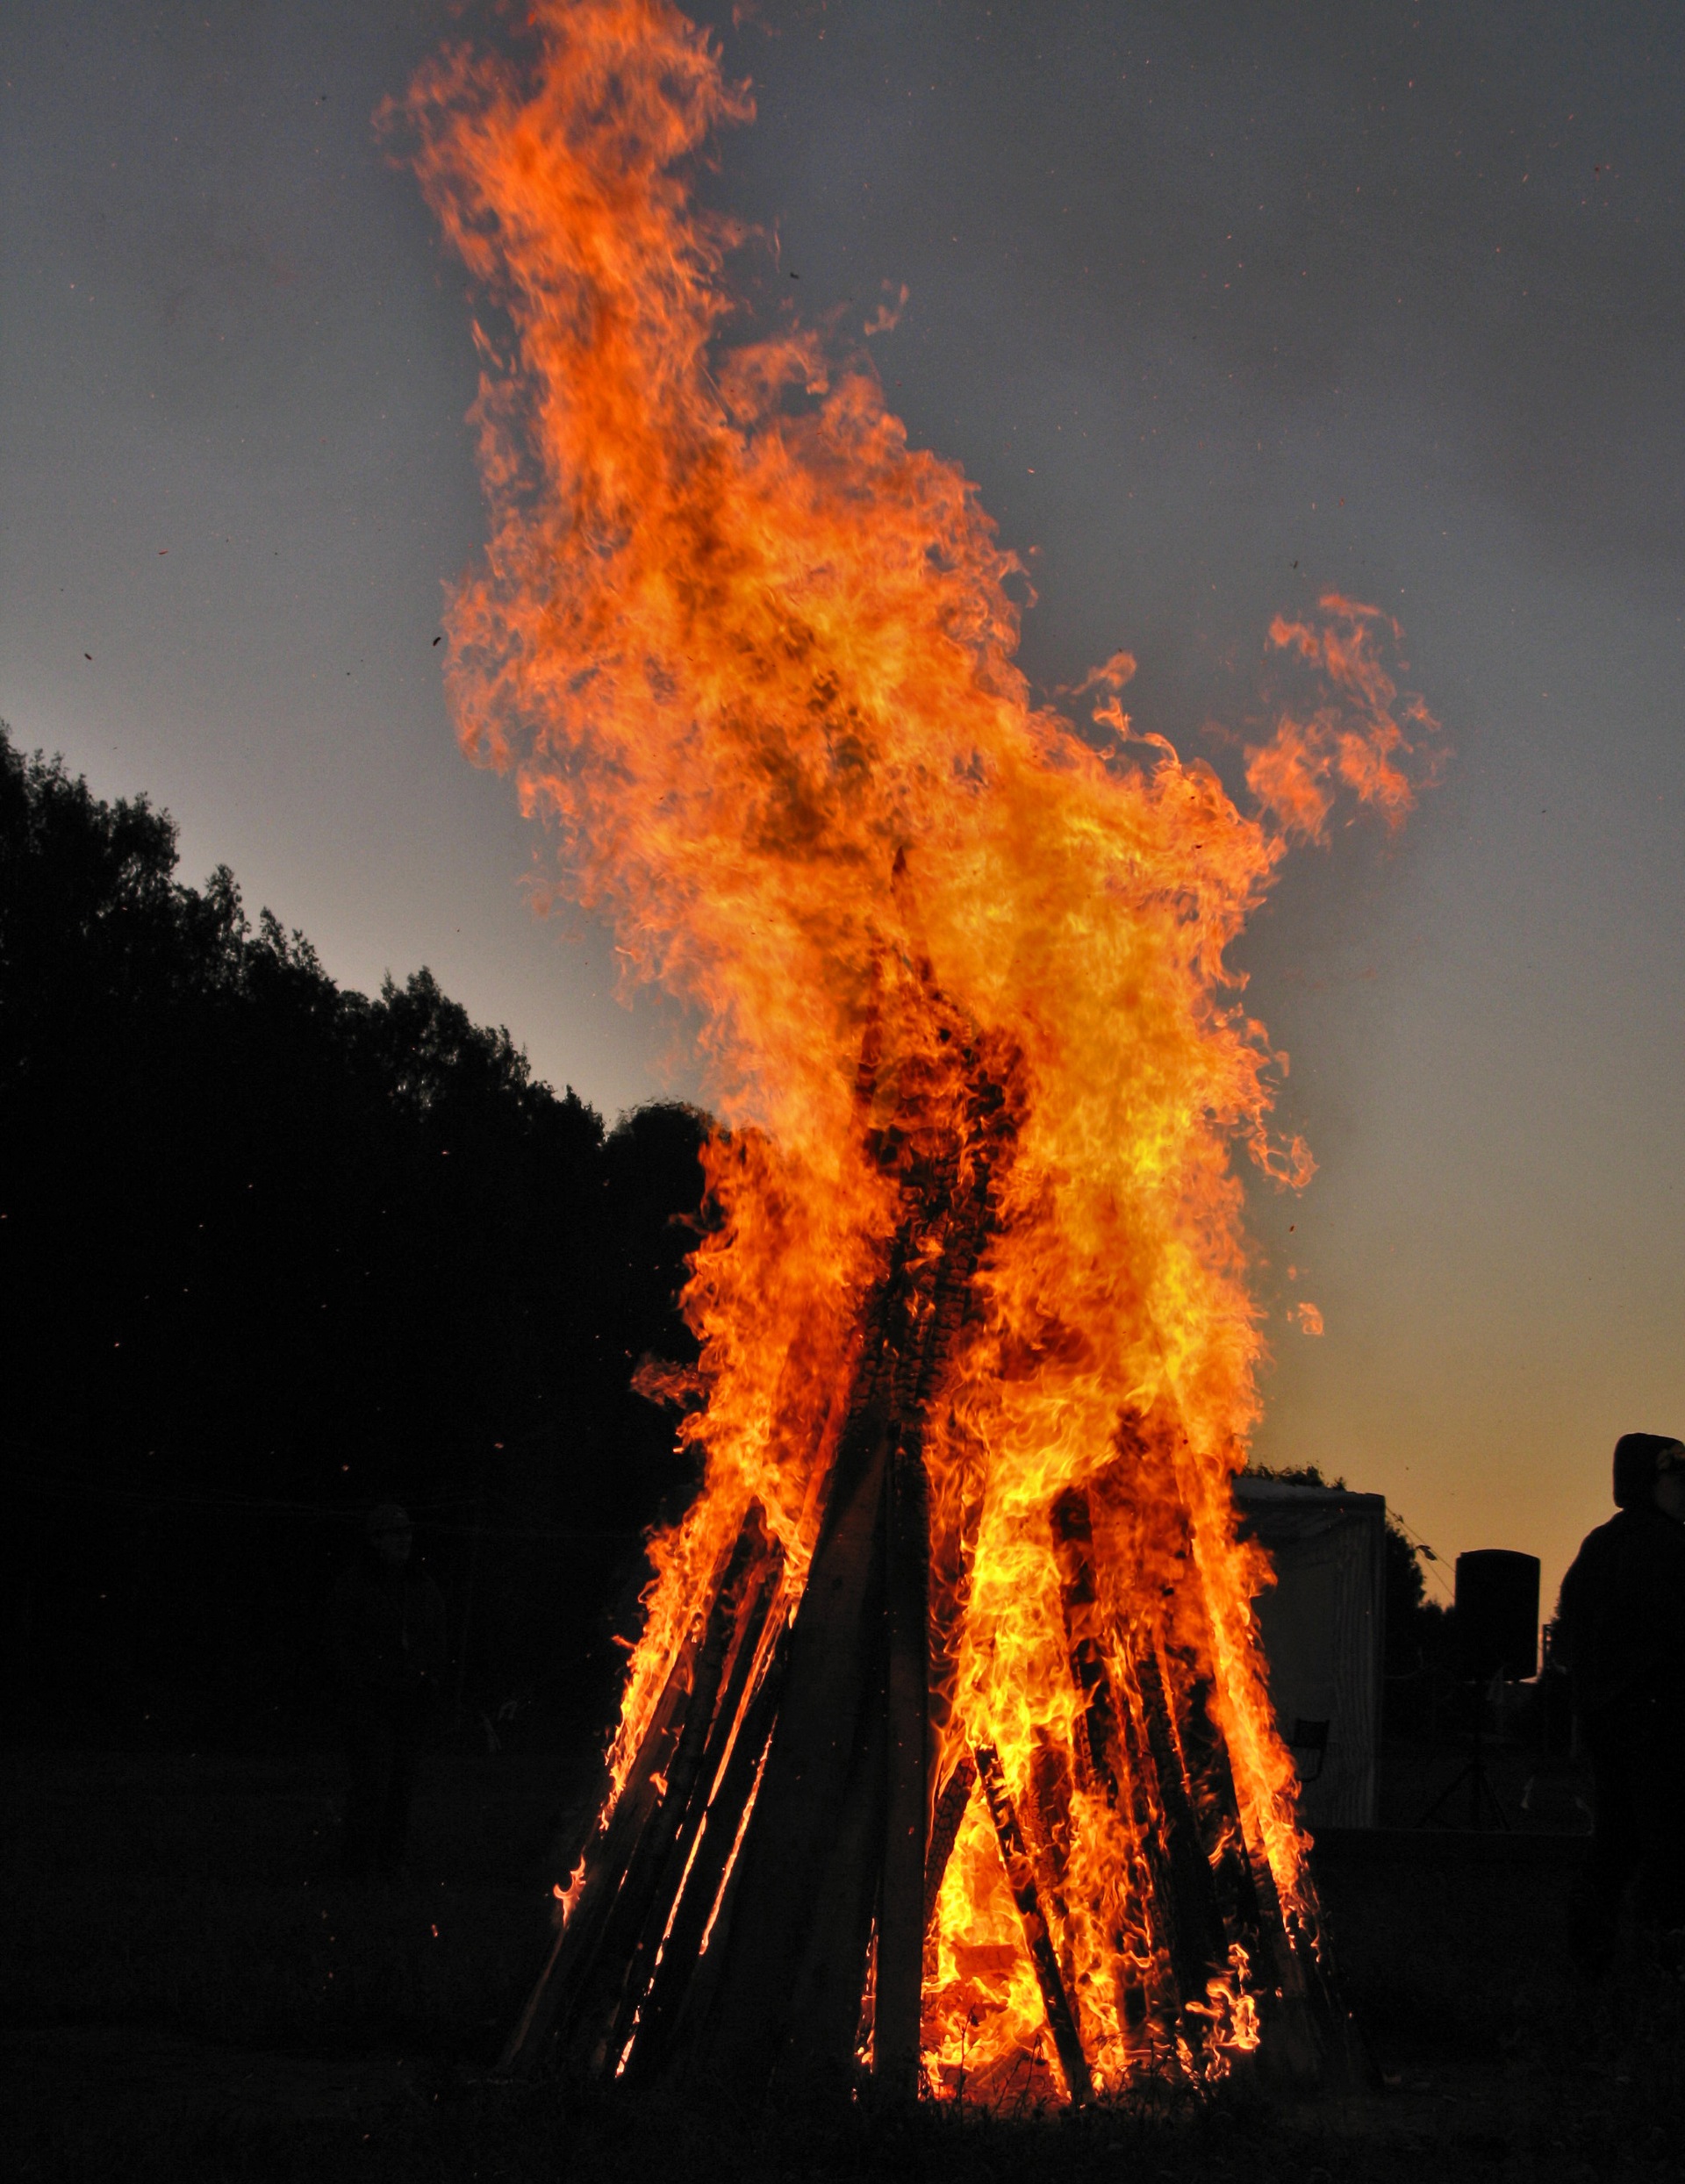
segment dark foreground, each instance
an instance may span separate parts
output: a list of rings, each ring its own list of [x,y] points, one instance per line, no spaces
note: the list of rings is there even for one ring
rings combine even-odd
[[[727,2099],[679,2107],[491,2085],[486,2074],[544,1935],[536,1863],[570,1787],[556,1761],[510,1755],[435,1760],[419,1802],[414,1864],[405,1880],[355,1891],[334,1875],[335,1771],[329,1760],[9,1756],[4,1772],[4,1950],[0,1951],[0,2143],[7,2177],[346,2179],[799,2180],[911,2175],[994,2184],[1022,2177],[1327,2180],[1685,2177],[1685,2013],[1681,1992],[1631,1945],[1619,1976],[1590,1995],[1576,1990],[1560,1958],[1560,1904],[1571,1867],[1545,1856],[1522,1864],[1330,1857],[1323,1880],[1348,1994],[1374,2056],[1375,2085],[1345,2098],[1283,2107],[1241,2088],[1199,2108],[1005,2120],[936,2112],[740,2114]]]

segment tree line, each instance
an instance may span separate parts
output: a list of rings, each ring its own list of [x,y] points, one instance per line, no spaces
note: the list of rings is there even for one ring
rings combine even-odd
[[[254,1739],[305,1729],[322,1701],[321,1602],[371,1500],[405,1500],[448,1602],[469,1718],[524,1711],[568,1732],[604,1714],[642,1571],[640,1535],[693,1490],[666,1415],[631,1392],[642,1357],[694,1358],[676,1302],[701,1199],[704,1115],[678,1104],[645,1106],[610,1129],[586,1102],[538,1081],[506,1031],[476,1025],[425,968],[369,997],[337,985],[306,939],[263,911],[254,926],[226,866],[197,889],[179,879],[176,825],[142,794],[104,803],[57,760],[24,753],[0,723],[0,1307],[6,1356],[0,1429],[11,1487],[8,1598],[17,1663],[4,1706],[43,1731]]]

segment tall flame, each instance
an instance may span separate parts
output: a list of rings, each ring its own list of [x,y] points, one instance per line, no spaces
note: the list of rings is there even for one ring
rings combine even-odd
[[[1268,1573],[1235,1532],[1229,1484],[1258,1409],[1258,1314],[1247,1292],[1236,1143],[1286,1184],[1306,1179],[1309,1157],[1268,1134],[1273,1056],[1223,961],[1294,832],[1318,837],[1340,784],[1395,821],[1410,802],[1426,715],[1398,701],[1373,612],[1335,598],[1272,641],[1327,675],[1332,696],[1246,757],[1259,818],[1239,812],[1210,768],[1131,734],[1116,697],[1134,664],[1122,653],[1079,684],[1112,746],[1030,700],[1007,580],[1017,568],[958,466],[910,446],[871,365],[794,325],[733,341],[725,262],[745,233],[697,206],[684,175],[715,126],[753,115],[706,37],[664,0],[539,0],[519,62],[450,50],[421,75],[406,100],[424,190],[494,312],[475,417],[491,533],[484,563],[451,598],[449,689],[465,749],[517,777],[524,808],[556,825],[568,889],[613,924],[631,972],[697,1005],[710,1097],[729,1125],[706,1155],[713,1214],[685,1292],[706,1398],[681,1429],[706,1458],[704,1490],[684,1521],[662,1536],[612,1761],[627,1766],[707,1579],[756,1498],[798,1578],[814,1545],[815,1482],[919,1131],[959,1112],[956,1049],[968,1042],[1002,1058],[1012,1136],[977,1293],[929,1440],[940,1754],[986,1745],[1025,1809],[1052,1810],[1062,1943],[1095,2081],[1127,2083],[1142,2053],[1108,1965],[1129,1946],[1129,1878],[1146,1825],[1058,1772],[1080,1733],[1072,1601],[1109,1629],[1135,1629],[1172,1678],[1202,1677],[1230,1751],[1241,1819],[1291,1902],[1301,1872],[1291,1765],[1271,1725],[1250,1605]],[[926,2062],[934,2085],[981,2084],[1043,2044],[1043,2010],[984,1801],[972,1800],[946,1872],[926,1994]],[[1062,1565],[1058,1510],[1077,1489],[1092,1533],[1082,1585]],[[1210,2008],[1247,2044],[1242,1965]]]

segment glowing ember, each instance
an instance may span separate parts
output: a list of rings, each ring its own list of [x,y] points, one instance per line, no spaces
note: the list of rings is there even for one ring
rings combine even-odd
[[[1223,960],[1293,834],[1319,839],[1341,788],[1397,824],[1428,769],[1415,743],[1433,725],[1383,671],[1384,619],[1339,598],[1269,634],[1330,695],[1245,757],[1260,818],[1240,813],[1208,768],[1133,731],[1119,700],[1134,663],[1121,653],[1077,689],[1103,735],[1033,705],[1015,660],[1014,563],[958,468],[909,446],[871,367],[794,326],[733,343],[722,263],[743,236],[693,204],[683,171],[714,125],[751,115],[702,34],[661,0],[541,0],[520,66],[450,53],[409,97],[426,192],[495,311],[476,416],[492,531],[484,570],[459,587],[449,611],[450,691],[469,753],[517,774],[525,807],[559,828],[567,887],[614,925],[630,970],[699,1005],[710,1095],[730,1125],[707,1157],[715,1220],[696,1252],[685,1305],[702,1344],[701,1403],[682,1429],[706,1456],[706,1487],[685,1521],[655,1543],[647,1624],[633,1656],[598,1848],[673,1805],[685,1760],[646,1764],[680,1687],[737,1693],[706,1761],[683,1873],[650,1962],[708,1957],[768,1757],[755,1711],[819,1540],[829,1483],[876,1357],[919,1360],[911,1463],[927,1501],[929,1767],[907,1794],[924,1797],[935,1903],[923,1959],[922,2076],[933,2092],[1121,2088],[1148,2071],[1212,2079],[1260,2039],[1258,2005],[1288,1974],[1250,1960],[1243,1901],[1276,1900],[1307,1962],[1315,1930],[1287,1757],[1271,1725],[1250,1606],[1267,1572],[1236,1535],[1229,1486],[1257,1411],[1258,1315],[1246,1290],[1236,1142],[1283,1184],[1308,1178],[1308,1154],[1269,1137],[1271,1054]],[[602,2068],[624,2069],[656,2015],[654,2000],[622,2016]],[[710,1667],[697,1618],[716,1600],[732,1636]]]

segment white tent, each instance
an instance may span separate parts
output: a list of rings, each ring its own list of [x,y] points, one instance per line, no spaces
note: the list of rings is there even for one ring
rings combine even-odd
[[[1278,1581],[1255,1601],[1277,1721],[1301,1773],[1301,1815],[1309,1829],[1376,1825],[1384,1646],[1384,1497],[1242,1475],[1234,1483],[1243,1529],[1268,1550]]]

